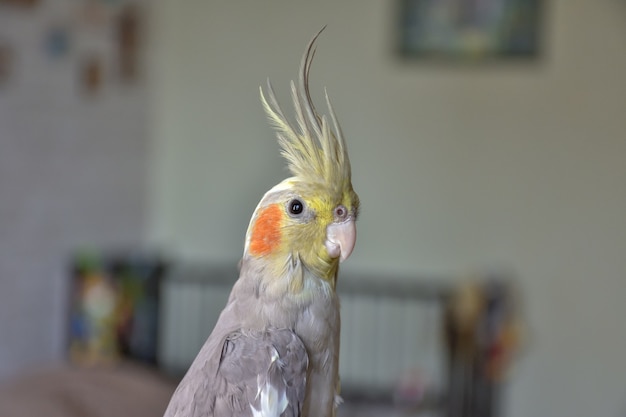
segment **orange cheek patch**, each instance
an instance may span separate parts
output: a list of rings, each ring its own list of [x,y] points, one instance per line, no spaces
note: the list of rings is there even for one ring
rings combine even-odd
[[[252,255],[259,256],[266,255],[272,252],[280,243],[281,235],[280,230],[282,218],[282,210],[279,204],[273,204],[261,210],[258,215],[253,227],[250,242],[250,251]]]

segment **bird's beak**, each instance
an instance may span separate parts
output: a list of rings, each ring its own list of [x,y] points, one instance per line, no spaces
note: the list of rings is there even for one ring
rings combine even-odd
[[[330,257],[335,258],[339,257],[341,262],[347,259],[353,251],[356,239],[356,225],[354,219],[350,219],[340,223],[331,223],[327,228],[327,237],[325,243],[326,248]]]

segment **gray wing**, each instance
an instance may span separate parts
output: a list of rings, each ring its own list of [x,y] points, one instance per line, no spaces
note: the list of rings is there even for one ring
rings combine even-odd
[[[303,342],[293,331],[285,329],[271,329],[262,331],[235,331],[230,333],[218,343],[207,342],[175,392],[164,417],[300,417],[305,394],[308,357]]]

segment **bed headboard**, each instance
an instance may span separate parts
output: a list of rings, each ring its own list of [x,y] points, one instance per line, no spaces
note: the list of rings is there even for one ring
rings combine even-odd
[[[395,277],[367,277],[342,274],[337,290],[340,296],[342,320],[340,363],[342,395],[349,398],[390,399],[399,393],[409,396],[437,395],[446,383],[444,350],[442,344],[441,330],[442,308],[448,289],[444,284],[425,284],[423,280],[403,284]],[[174,268],[162,284],[159,349],[159,364],[170,373],[182,374],[189,366],[209,334],[226,302],[237,275],[236,267],[207,267],[186,265]]]
[[[393,403],[421,410],[435,408],[438,414],[454,417],[490,417],[497,415],[501,376],[516,342],[514,327],[511,323],[511,299],[506,279],[488,279],[466,287],[452,286],[452,279],[407,277],[343,273],[338,283],[342,318],[340,365],[342,396],[349,401]],[[182,376],[211,332],[238,275],[235,262],[227,266],[195,265],[184,262],[165,262],[159,257],[115,256],[81,259],[73,263],[71,305],[68,326],[70,359],[91,363],[100,357],[105,364],[120,353],[129,358],[155,363],[170,376]],[[102,305],[109,305],[109,310],[103,315]]]

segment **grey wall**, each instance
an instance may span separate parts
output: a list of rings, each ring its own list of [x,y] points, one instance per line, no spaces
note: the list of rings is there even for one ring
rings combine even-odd
[[[537,65],[498,65],[474,68],[447,67],[398,62],[392,54],[393,2],[370,0],[298,2],[272,1],[180,2],[156,1],[153,19],[154,49],[151,54],[154,107],[152,130],[155,147],[151,177],[149,234],[151,241],[167,245],[188,258],[236,262],[241,253],[248,219],[262,193],[286,175],[258,99],[258,87],[269,76],[284,103],[307,39],[324,24],[330,25],[320,40],[312,75],[313,98],[322,103],[322,86],[327,86],[349,142],[356,188],[364,202],[357,248],[345,268],[356,273],[362,270],[423,274],[434,272],[455,275],[470,269],[504,265],[517,271],[526,302],[530,331],[528,350],[510,384],[508,408],[511,416],[617,415],[626,409],[626,333],[624,329],[626,281],[626,221],[626,82],[626,7],[622,1],[554,0],[549,4],[546,58]]]
[[[7,7],[0,8],[0,39],[11,44],[16,54],[13,77],[0,89],[0,379],[21,370],[60,359],[63,355],[67,282],[66,269],[70,253],[78,247],[106,247],[110,245],[129,245],[142,242],[145,223],[147,142],[146,101],[145,85],[123,86],[115,82],[111,37],[106,27],[94,30],[72,25],[71,46],[66,56],[56,60],[47,58],[43,49],[44,33],[51,25],[61,22],[71,23],[76,9],[68,2],[52,0],[43,2],[31,10]],[[78,65],[83,53],[98,52],[107,60],[101,94],[90,98],[84,97],[78,87]]]

